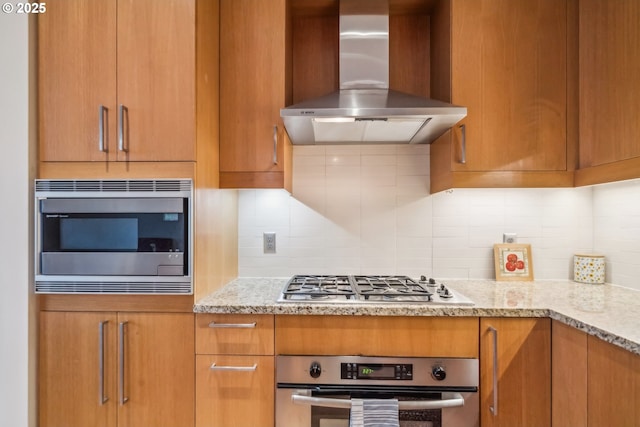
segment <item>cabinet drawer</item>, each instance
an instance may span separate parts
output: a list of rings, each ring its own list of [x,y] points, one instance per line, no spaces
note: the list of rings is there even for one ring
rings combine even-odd
[[[245,315],[223,314],[197,314],[196,319],[196,354],[205,354],[274,355],[274,317],[270,315]]]
[[[353,355],[357,354],[383,356],[429,357],[478,357],[479,349],[479,320],[475,317],[398,317],[376,316],[276,316],[275,354],[338,355]]]
[[[274,356],[197,355],[196,360],[196,427],[224,426],[231,427],[261,426],[268,427],[274,426]]]

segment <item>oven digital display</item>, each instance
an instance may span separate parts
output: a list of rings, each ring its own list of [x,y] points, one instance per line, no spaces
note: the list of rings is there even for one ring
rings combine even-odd
[[[396,372],[395,365],[363,365],[357,364],[358,368],[357,379],[395,379],[396,375],[395,374]]]
[[[413,364],[388,364],[366,363],[341,363],[341,379],[364,380],[413,380]]]

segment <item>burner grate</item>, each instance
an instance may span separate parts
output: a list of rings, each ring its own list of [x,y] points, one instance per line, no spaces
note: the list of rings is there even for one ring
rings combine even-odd
[[[388,298],[397,297],[405,297],[409,296],[424,297],[428,302],[433,293],[411,278],[404,276],[353,276],[353,280],[358,293],[368,299],[373,296],[383,296]]]
[[[297,275],[292,277],[285,287],[283,294],[286,299],[299,298],[308,297],[312,299],[329,298],[335,296],[341,296],[349,299],[355,296],[355,292],[350,281],[348,276],[327,276],[315,275],[311,276],[303,275]]]

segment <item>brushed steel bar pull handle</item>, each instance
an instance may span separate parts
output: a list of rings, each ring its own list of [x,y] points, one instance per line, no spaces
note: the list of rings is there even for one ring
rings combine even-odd
[[[104,105],[99,105],[99,129],[98,148],[100,152],[105,152],[107,151],[105,143],[106,141],[105,135],[106,127],[105,125],[108,123],[108,110]],[[105,115],[107,118],[105,121]]]
[[[99,324],[99,351],[98,349],[99,357],[99,405],[101,406],[110,399],[105,395],[105,383],[104,379],[105,367],[105,346],[104,342],[105,336],[105,326],[109,321],[100,321]]]
[[[489,326],[489,330],[493,336],[493,405],[489,407],[490,412],[496,417],[498,413],[498,331],[493,327]]]
[[[257,322],[242,324],[244,323],[216,323],[215,321],[211,321],[208,326],[211,328],[255,328],[257,324]]]
[[[237,371],[235,372],[241,371],[245,372],[252,371],[256,371],[258,365],[254,363],[252,366],[219,366],[215,364],[217,363],[213,363],[210,367],[210,370],[215,371]]]
[[[457,391],[452,393],[442,393],[443,400],[407,401],[402,401],[398,402],[398,406],[399,410],[415,410],[419,411],[459,407],[464,406],[464,397]],[[336,408],[351,409],[353,403],[351,399],[345,399],[317,397],[302,395],[295,393],[291,395],[291,400],[294,404],[330,408]]]
[[[124,104],[120,104],[118,108],[118,116],[119,121],[118,132],[118,150],[121,151],[126,152],[125,145],[125,115],[128,122],[128,109]]]
[[[466,126],[467,125],[463,124],[460,126],[461,132],[461,152],[460,163],[462,164],[466,164]]]
[[[125,342],[125,327],[128,322],[120,322],[119,325],[119,401],[120,405],[124,405],[129,399],[125,395],[125,348],[124,350]]]
[[[273,164],[276,165],[278,164],[277,150],[278,146],[278,129],[277,125],[273,125]]]

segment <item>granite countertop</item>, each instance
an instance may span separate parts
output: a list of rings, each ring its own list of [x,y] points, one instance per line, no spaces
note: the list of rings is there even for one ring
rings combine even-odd
[[[288,278],[239,278],[232,281],[221,289],[196,302],[193,312],[200,313],[254,314],[358,315],[401,316],[549,317],[569,325],[640,355],[640,291],[607,284],[601,285],[591,285],[568,281],[499,282],[487,280],[445,280],[447,286],[473,300],[476,305],[470,306],[425,305],[407,303],[379,304],[345,303],[335,304],[284,302],[275,302]]]

